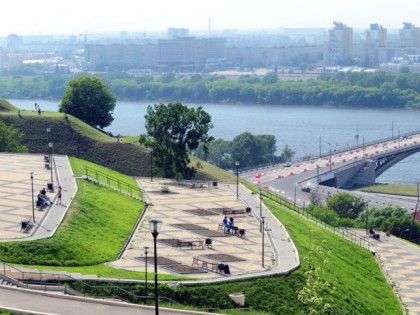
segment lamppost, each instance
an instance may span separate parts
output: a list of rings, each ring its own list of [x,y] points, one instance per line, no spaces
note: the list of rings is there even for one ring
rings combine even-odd
[[[332,169],[332,156],[331,143],[327,142],[327,143],[329,146],[329,162],[330,172]]]
[[[158,283],[157,262],[157,250],[156,239],[159,233],[160,227],[163,221],[159,220],[153,219],[149,221],[149,225],[151,233],[154,239],[154,268],[155,288],[155,314],[157,315],[159,314],[158,301]]]
[[[264,222],[265,217],[260,218],[262,219],[262,266],[264,269],[264,240],[265,224],[265,220]]]
[[[147,266],[148,260],[147,262],[148,248],[150,247],[144,247],[145,253],[145,294],[146,298],[148,294],[148,289],[147,285],[148,287],[147,276]]]
[[[357,130],[355,137],[356,141],[356,148],[360,147],[359,146],[359,138],[358,127]]]
[[[235,163],[236,167],[237,187],[237,199],[239,199],[239,170],[238,172],[239,164],[240,164],[239,161],[236,161]]]
[[[34,209],[35,210],[34,200],[34,196],[33,179],[33,172],[31,172],[31,186],[32,196],[31,194],[32,198],[32,203],[33,223],[37,222],[35,220],[35,213]]]
[[[52,158],[53,152],[52,154],[53,147],[53,143],[51,142],[49,142],[50,158],[50,162],[51,178],[51,191],[53,191],[53,162]]]
[[[365,225],[366,231],[366,235],[368,235],[368,203],[366,203],[366,212],[365,216],[366,214]]]
[[[47,141],[49,144],[50,136],[51,128],[46,128],[47,134]]]
[[[259,190],[260,204],[260,233],[262,230],[262,225],[261,221],[262,215],[262,190],[260,186]]]
[[[150,155],[150,179],[152,183],[153,180],[153,150],[151,150]]]

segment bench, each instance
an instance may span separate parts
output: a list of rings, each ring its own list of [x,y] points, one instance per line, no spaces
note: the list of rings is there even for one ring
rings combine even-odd
[[[177,242],[177,246],[175,247],[179,247],[181,250],[184,244],[184,247],[190,247],[192,250],[193,246],[195,246],[200,247],[204,249],[204,240],[202,239],[178,239]]]
[[[218,266],[219,264],[220,263],[206,258],[195,256],[193,258],[193,266],[196,265],[204,269],[207,269],[211,271],[218,272],[219,272]]]
[[[32,216],[26,216],[22,219],[21,224],[21,229],[20,231],[28,232],[30,230],[31,226],[31,224]]]
[[[224,208],[223,210],[223,214],[227,216],[231,216],[234,215],[232,216],[241,215],[245,215],[245,210],[243,209],[238,209]]]

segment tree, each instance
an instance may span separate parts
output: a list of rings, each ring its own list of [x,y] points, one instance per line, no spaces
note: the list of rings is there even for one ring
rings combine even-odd
[[[327,197],[326,203],[328,208],[335,211],[341,218],[345,218],[356,219],[361,212],[365,209],[365,201],[360,197],[355,196],[348,193],[340,193]]]
[[[294,151],[286,144],[283,149],[283,151],[281,155],[281,160],[284,161],[291,161],[295,153],[295,151]]]
[[[23,136],[22,132],[20,130],[16,129],[12,126],[8,126],[0,120],[0,152],[14,152],[21,153],[28,152],[27,147],[21,144]]]
[[[76,79],[70,81],[68,89],[62,99],[59,109],[60,112],[64,112],[72,115],[92,126],[103,128],[110,125],[113,120],[112,114],[116,104],[116,97],[109,91],[107,86],[103,84],[99,78],[86,76]]]
[[[165,177],[170,178],[176,177],[189,178],[194,174],[194,169],[187,166],[190,161],[188,155],[188,151],[196,149],[200,143],[206,144],[214,139],[206,134],[214,126],[211,122],[211,116],[200,107],[194,108],[189,108],[178,102],[166,104],[157,104],[153,106],[148,106],[145,118],[145,127],[150,141],[142,141],[145,145],[153,150],[153,158],[154,164],[162,170]]]

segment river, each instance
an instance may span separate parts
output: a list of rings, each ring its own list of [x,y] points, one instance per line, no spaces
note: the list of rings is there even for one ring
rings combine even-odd
[[[320,139],[322,152],[328,152],[330,142],[333,150],[343,148],[349,145],[356,145],[358,135],[359,145],[371,141],[420,129],[420,111],[381,109],[370,109],[328,108],[297,106],[216,104],[199,104],[211,115],[214,126],[210,133],[213,137],[231,140],[241,133],[246,131],[256,134],[268,134],[275,135],[277,141],[278,155],[286,143],[296,152],[295,158],[310,155],[319,155]],[[114,134],[133,136],[145,133],[144,125],[145,121],[144,117],[148,105],[153,105],[153,102],[122,102],[117,102],[114,112],[114,121],[106,130]],[[413,184],[420,179],[420,152],[398,163],[377,179],[377,182],[386,183]],[[42,110],[58,111],[59,101],[36,100]],[[33,110],[35,101],[31,100],[12,100],[7,100],[21,109]],[[193,106],[197,105],[184,102],[185,105]]]

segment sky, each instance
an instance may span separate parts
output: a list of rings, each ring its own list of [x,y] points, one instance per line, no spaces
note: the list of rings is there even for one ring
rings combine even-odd
[[[356,29],[369,29],[369,24],[378,23],[387,28],[401,28],[403,22],[411,22],[420,27],[420,0],[291,0],[214,0],[210,1],[194,0],[121,0],[117,1],[103,0],[69,0],[65,1],[49,0],[13,0],[0,2],[0,37],[13,33],[21,35],[73,34],[71,35],[103,33],[163,31],[170,27],[183,27],[195,31],[208,31],[210,18],[211,30],[260,30],[286,28],[331,28],[334,21],[340,21]]]

